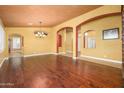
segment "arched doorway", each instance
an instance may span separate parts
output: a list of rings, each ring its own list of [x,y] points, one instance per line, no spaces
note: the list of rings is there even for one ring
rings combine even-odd
[[[23,45],[24,47],[23,40],[24,40],[23,36],[22,36],[18,34],[13,34],[9,36],[8,43],[8,49],[9,55],[12,55],[10,56],[15,55],[22,54],[23,52]]]
[[[99,15],[91,18],[84,21],[78,25],[76,27],[76,56],[77,58],[80,54],[78,48],[79,50],[79,42],[78,38],[80,34],[81,27],[84,25],[94,21],[97,20],[104,18],[113,16],[117,16],[121,14],[120,12],[114,12],[116,13],[111,13]],[[86,31],[87,31],[87,30],[86,29]],[[84,46],[84,45],[83,44],[83,46]]]
[[[73,28],[71,27],[65,27],[57,31],[57,53],[62,54],[69,56],[73,56]]]
[[[91,49],[96,47],[96,35],[95,30],[89,30],[82,32],[84,31],[79,30],[78,35],[78,57],[82,56],[83,54],[83,49]]]

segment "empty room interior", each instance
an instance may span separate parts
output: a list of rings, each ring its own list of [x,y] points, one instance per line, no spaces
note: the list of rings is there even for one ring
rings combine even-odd
[[[123,64],[122,59],[123,59],[122,50],[124,50],[122,46],[122,32],[123,28],[122,24],[124,23],[122,19],[123,18],[124,10],[123,6],[119,5],[0,5],[0,87],[3,88],[120,88],[124,86]]]

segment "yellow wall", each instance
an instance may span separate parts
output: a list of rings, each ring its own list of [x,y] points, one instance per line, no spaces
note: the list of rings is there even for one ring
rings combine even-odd
[[[63,46],[59,47],[59,53],[65,53],[66,51],[66,29],[62,30],[57,34],[60,34],[62,38],[62,45]]]
[[[96,41],[97,38],[96,30],[92,29],[89,28],[89,30],[92,30],[92,31],[89,31],[87,30],[88,32],[86,32],[83,30],[83,27],[81,28],[81,31],[80,31],[81,33],[80,34],[81,41],[82,43],[81,43],[82,45],[80,45],[83,52],[83,47],[85,50],[86,48],[88,48],[88,38],[94,39]],[[84,41],[84,36],[85,36],[85,41]],[[95,48],[96,48],[96,43],[95,43]],[[87,33],[87,35],[85,35]],[[81,54],[83,53],[81,52]],[[86,45],[84,46],[84,45]],[[85,44],[84,44],[85,43]],[[84,48],[85,47],[85,48]]]
[[[121,12],[121,6],[119,5],[106,5],[104,6],[103,6],[94,10],[79,16],[65,22],[63,22],[63,23],[58,25],[53,28],[55,32],[54,31],[54,35],[56,35],[56,32],[60,29],[64,27],[73,27],[73,57],[77,56],[76,55],[76,26],[82,22],[89,19],[94,17],[97,16],[110,13]],[[53,38],[56,39],[56,38],[57,37]]]
[[[114,60],[122,61],[122,44],[121,37],[122,27],[122,23],[121,25],[122,21],[121,16],[110,16],[112,17],[108,17],[97,20],[91,22],[81,26],[82,40],[83,38],[83,33],[86,31],[91,30],[95,30],[91,32],[93,32],[94,32],[95,36],[94,34],[96,41],[96,48],[87,48],[81,47],[81,55],[96,57],[101,58],[113,59]],[[120,31],[119,35],[120,37],[119,39],[109,40],[103,40],[102,37],[102,31],[106,29],[116,28],[119,27],[119,31]],[[88,37],[90,34],[90,33],[88,33]],[[83,42],[83,41],[84,40],[80,41]],[[94,33],[91,33],[92,34]]]
[[[48,32],[48,37],[44,39],[36,39],[33,34],[34,30],[38,29],[39,28],[27,27],[6,27],[7,37],[8,39],[8,35],[12,34],[13,33],[18,33],[22,35],[23,37],[24,35],[24,52],[26,55],[29,54],[33,54],[35,51],[35,53],[52,52],[56,52],[56,38],[57,40],[56,35],[57,33],[56,32],[60,29],[64,27],[73,27],[73,57],[77,56],[76,55],[76,26],[82,22],[86,20],[94,17],[99,15],[111,13],[120,12],[121,10],[121,6],[111,5],[113,6],[109,5],[107,6],[108,5],[104,6],[103,6],[87,13],[81,15],[70,20],[66,21],[61,24],[58,25],[51,28],[43,28],[44,30]],[[7,54],[7,47],[6,49],[6,56]],[[121,59],[119,58],[115,58],[119,60]],[[104,53],[108,53],[107,51]],[[113,43],[110,44],[113,45]],[[0,56],[2,55],[1,53]]]
[[[66,52],[73,52],[73,31],[66,31]]]
[[[59,53],[62,53],[73,52],[73,38],[72,40],[73,36],[73,31],[70,31],[70,29],[63,29],[65,30],[61,30],[58,34],[62,36],[62,45],[63,46],[59,47]],[[69,31],[68,32],[68,30],[69,30]]]
[[[14,33],[22,35],[24,38],[24,54],[26,55],[33,54],[44,53],[48,53],[53,52],[53,47],[54,47],[52,42],[55,42],[53,38],[52,28],[43,28],[41,29],[47,32],[48,32],[48,36],[45,38],[36,38],[34,34],[34,31],[39,30],[39,28],[27,27],[20,27],[22,28],[18,27],[8,27],[4,29],[6,29],[7,37],[8,40],[8,36]]]
[[[63,29],[65,30],[61,30],[58,34],[62,36],[62,45],[63,46],[59,47],[59,53],[64,53],[64,54],[68,52],[73,52],[73,33],[72,29]]]

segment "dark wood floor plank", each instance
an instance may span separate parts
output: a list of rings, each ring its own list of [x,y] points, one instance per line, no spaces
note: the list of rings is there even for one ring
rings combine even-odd
[[[72,58],[58,55],[44,55],[46,56],[26,57],[28,58],[18,57],[10,58],[9,60],[5,62],[0,70],[0,87],[22,87],[32,88],[32,87],[36,88],[40,87],[38,88],[87,88],[92,87],[97,88],[102,87],[100,88],[113,87],[122,87],[123,81],[121,71],[121,69],[116,68],[108,66],[98,64],[86,61],[80,60],[72,60]]]

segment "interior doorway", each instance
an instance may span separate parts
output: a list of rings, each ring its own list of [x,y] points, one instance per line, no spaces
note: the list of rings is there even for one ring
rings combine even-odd
[[[73,28],[69,27],[67,27],[60,29],[57,33],[57,53],[69,56],[73,56]]]
[[[78,56],[82,55],[81,54],[81,35],[79,33],[78,40]]]
[[[77,53],[77,57],[82,57],[84,53],[85,50],[86,52],[89,48],[91,50],[92,48],[92,50],[96,48],[96,34],[95,30],[89,30],[85,31],[81,30],[81,27],[80,27],[77,32],[77,40],[78,44],[77,42],[77,48],[76,53],[77,51],[76,55]]]
[[[23,54],[23,41],[24,39],[22,38],[24,37],[18,34],[12,34],[11,36],[10,34],[8,41],[8,45],[9,55],[13,57],[14,56],[19,56]]]

